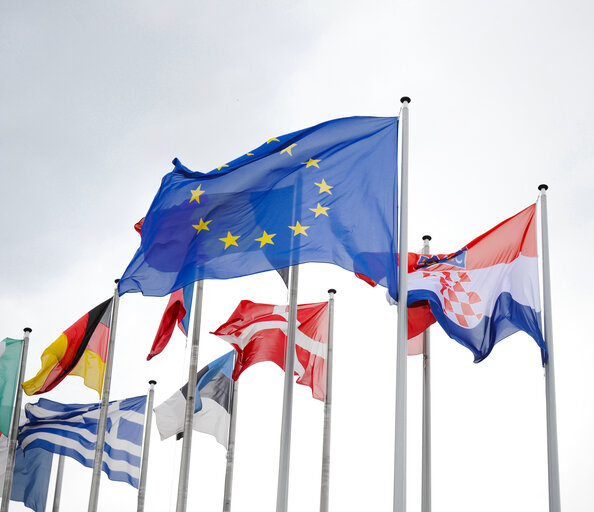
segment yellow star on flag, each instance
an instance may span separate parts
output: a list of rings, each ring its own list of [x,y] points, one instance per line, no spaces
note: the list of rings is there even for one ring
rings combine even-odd
[[[218,167],[217,166],[217,170],[220,170],[225,167],[230,167],[226,164],[224,164],[222,165]]]
[[[279,139],[272,137],[274,138],[272,138],[267,141],[266,140],[266,144],[269,144],[270,142],[277,141],[278,143]]]
[[[194,199],[197,203],[200,203],[200,195],[202,195],[205,191],[201,189],[201,185],[199,185],[197,189],[193,190],[191,190],[192,196],[190,200],[191,203]]]
[[[225,243],[225,248],[223,249],[227,249],[230,245],[238,246],[237,242],[235,241],[241,236],[233,236],[229,231],[227,235],[225,238],[219,238],[219,240]]]
[[[298,144],[294,143],[284,149],[280,152],[281,154],[286,152],[287,153],[291,156],[292,156],[292,148],[293,148]]]
[[[311,211],[315,213],[315,218],[316,218],[321,214],[327,216],[328,216],[327,211],[330,208],[328,207],[323,207],[318,203],[316,208],[309,208],[310,210]]]
[[[327,184],[324,179],[323,179],[321,183],[316,183],[314,184],[321,188],[320,189],[319,193],[328,192],[326,193],[332,194],[331,190],[329,189],[334,188],[334,187]]]
[[[321,162],[321,159],[315,159],[311,158],[306,162],[302,162],[302,164],[306,165],[306,168],[309,168],[310,166],[314,166],[319,169],[318,163]]]
[[[255,239],[255,240],[260,242],[260,248],[261,248],[266,244],[270,244],[274,245],[274,243],[272,240],[272,238],[277,235],[275,234],[267,234],[264,230],[262,237]]]
[[[203,230],[209,230],[208,225],[213,220],[204,221],[201,217],[200,222],[198,225],[193,225],[193,227],[197,230],[197,234],[198,233]]]
[[[245,156],[253,156],[253,153],[249,152],[245,154],[247,155]]]
[[[306,231],[310,226],[301,226],[298,220],[295,226],[287,226],[294,231],[294,236],[298,236],[296,235],[301,234],[308,236],[306,232]]]

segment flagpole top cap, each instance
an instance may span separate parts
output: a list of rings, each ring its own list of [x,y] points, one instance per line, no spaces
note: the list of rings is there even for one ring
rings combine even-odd
[[[114,282],[116,284],[118,284],[120,279],[115,279]]]
[[[400,101],[402,102],[400,103],[411,103],[411,101],[410,97],[406,96],[403,96]]]
[[[154,380],[149,380],[149,385],[155,385],[158,383]]]
[[[540,184],[542,185],[539,185],[538,190],[546,190],[544,191],[548,190],[548,185],[544,184]]]
[[[422,240],[426,240],[429,241],[433,238],[429,235],[424,235],[422,238]]]
[[[335,294],[337,293],[336,290],[331,288],[331,289],[328,290],[328,293],[331,294]]]
[[[23,330],[25,331],[23,332],[30,333],[32,332],[32,329],[28,327],[25,327]]]

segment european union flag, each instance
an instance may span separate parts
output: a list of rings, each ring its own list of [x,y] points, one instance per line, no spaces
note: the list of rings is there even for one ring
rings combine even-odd
[[[367,276],[389,289],[391,295],[396,298],[397,226],[397,144],[398,118],[352,117],[329,121],[310,128],[268,140],[258,148],[208,173],[193,172],[175,158],[173,171],[165,176],[143,223],[141,245],[119,282],[119,294],[139,291],[148,296],[164,296],[196,280],[233,278],[308,262],[331,263]]]

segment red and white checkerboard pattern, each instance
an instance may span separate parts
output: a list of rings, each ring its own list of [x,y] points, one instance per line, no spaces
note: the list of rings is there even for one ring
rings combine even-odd
[[[441,285],[440,293],[443,299],[443,303],[444,313],[450,318],[461,326],[470,328],[476,326],[484,314],[477,311],[477,309],[482,309],[479,304],[482,302],[480,297],[475,291],[467,291],[464,284],[472,282],[467,272],[447,271],[449,272],[423,272],[423,277],[438,277]]]

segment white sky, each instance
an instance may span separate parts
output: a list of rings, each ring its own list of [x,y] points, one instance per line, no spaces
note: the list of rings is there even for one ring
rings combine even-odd
[[[505,2],[468,1],[238,1],[7,2],[0,9],[0,168],[1,172],[0,335],[20,338],[23,326],[33,327],[27,376],[37,373],[40,353],[69,325],[108,296],[140,242],[131,226],[144,215],[174,156],[192,169],[207,171],[261,144],[266,139],[334,118],[351,115],[398,115],[401,95],[411,96],[409,248],[419,250],[423,234],[431,234],[433,252],[451,252],[536,200],[540,182],[548,185],[562,507],[571,512],[590,511],[594,500],[594,410],[592,404],[594,346],[588,319],[594,308],[594,282],[586,264],[593,248],[594,140],[593,4],[585,0]],[[546,511],[547,483],[544,381],[537,345],[523,332],[501,342],[485,362],[472,364],[472,354],[436,328],[432,329],[433,469],[433,511]],[[324,301],[327,288],[336,287],[335,366],[330,507],[334,510],[391,510],[392,494],[396,309],[387,305],[383,290],[373,289],[340,268],[306,264],[300,274],[299,302]],[[241,377],[233,511],[275,510],[283,373],[270,362],[246,371]],[[111,399],[143,394],[155,378],[157,405],[187,380],[185,340],[178,331],[161,357],[145,361],[167,300],[127,295],[121,299]],[[323,406],[300,385],[295,391],[289,510],[317,510],[319,498]],[[274,272],[230,281],[205,283],[199,367],[230,349],[224,342],[208,334],[226,320],[240,299],[279,304],[287,301],[284,286]],[[225,453],[212,437],[194,434],[189,510],[219,510],[222,506]],[[146,511],[175,510],[180,442],[160,441],[153,427]],[[420,511],[421,359],[408,359],[408,511]],[[91,470],[67,460],[61,510],[86,511]],[[102,478],[99,509],[135,510],[137,492],[128,485]],[[98,395],[72,376],[46,397],[64,402],[97,402]]]

